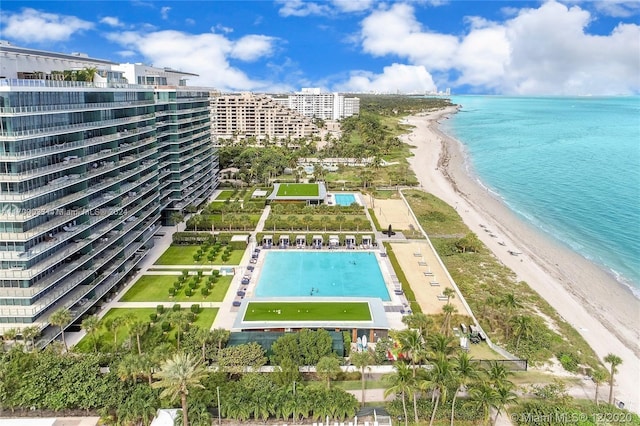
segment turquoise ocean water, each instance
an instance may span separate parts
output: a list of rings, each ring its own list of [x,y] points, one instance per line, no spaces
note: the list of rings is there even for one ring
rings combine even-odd
[[[482,184],[502,198],[507,205],[523,219],[615,275],[620,282],[631,287],[640,298],[640,97],[534,97],[454,96],[451,101],[462,106],[461,111],[442,123],[442,130],[463,143],[472,171]]]

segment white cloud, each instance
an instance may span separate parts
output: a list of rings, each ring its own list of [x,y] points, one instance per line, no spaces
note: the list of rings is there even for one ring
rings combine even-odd
[[[230,54],[231,57],[245,61],[254,61],[262,57],[271,55],[275,39],[271,37],[260,35],[249,35],[241,38],[234,43],[233,44]]]
[[[452,87],[467,85],[478,91],[512,94],[624,94],[640,92],[640,27],[636,24],[620,24],[608,35],[591,35],[585,31],[593,18],[589,12],[577,6],[569,7],[551,0],[536,8],[513,11],[505,22],[492,22],[480,17],[467,17],[468,31],[458,36],[427,31],[416,18],[413,6],[406,4],[398,4],[375,11],[362,21],[360,37],[363,51],[377,57],[394,56],[406,60],[409,64],[422,66],[431,73],[456,75],[455,81],[441,82]]]
[[[108,34],[107,38],[111,41],[119,44],[129,51],[137,52],[155,66],[161,67],[165,66],[184,71],[199,74],[199,77],[190,79],[189,84],[195,86],[213,87],[221,90],[244,91],[264,91],[274,86],[268,82],[253,80],[242,71],[230,65],[228,57],[244,60],[253,60],[270,55],[275,39],[263,36],[246,36],[236,41],[230,40],[223,35],[211,33],[197,34],[191,34],[171,30],[146,33],[128,31]]]
[[[119,56],[126,58],[132,57],[136,55],[136,52],[129,50],[124,50],[116,52]]]
[[[101,19],[100,22],[113,27],[123,27],[124,25],[123,23],[119,21],[119,18],[115,17],[106,16]]]
[[[313,15],[333,15],[343,13],[356,13],[368,10],[375,4],[374,0],[336,0],[315,2],[303,0],[276,0],[276,3],[282,5],[279,10],[279,14],[284,17],[292,16],[303,17]]]
[[[626,18],[634,15],[640,13],[640,2],[637,0],[608,0],[604,1],[592,0],[584,1],[586,0],[565,0],[562,2],[569,4],[581,4],[587,7],[592,7],[600,13],[613,17],[621,17]]]
[[[25,8],[19,13],[5,15],[2,19],[3,27],[3,37],[24,42],[35,42],[37,43],[46,42],[67,41],[74,33],[91,29],[95,26],[93,23],[71,16],[62,15],[42,12],[31,8]]]
[[[211,26],[211,31],[214,32],[219,31],[223,33],[230,33],[234,31],[233,28],[224,26],[221,24],[217,24],[216,26],[212,27]]]
[[[353,71],[350,77],[346,82],[335,85],[334,89],[339,91],[352,92],[375,92],[394,93],[398,92],[403,93],[435,91],[436,87],[433,81],[431,74],[422,66],[414,66],[395,63],[384,68],[382,74],[376,74],[365,71]]]
[[[165,6],[161,8],[161,16],[163,20],[167,20],[168,19],[168,15],[170,11],[173,8],[166,6]]]

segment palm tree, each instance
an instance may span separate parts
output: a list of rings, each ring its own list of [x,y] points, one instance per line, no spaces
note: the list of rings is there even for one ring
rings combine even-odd
[[[407,393],[411,393],[414,380],[412,373],[412,369],[409,368],[407,364],[401,362],[397,362],[394,367],[397,372],[384,377],[390,386],[384,391],[385,398],[392,394],[400,394],[402,402],[405,426],[408,426],[408,418],[405,397]]]
[[[339,229],[341,233],[342,230],[342,224],[345,222],[346,218],[344,215],[338,215],[335,217],[335,221],[339,224]]]
[[[139,356],[134,354],[127,354],[122,359],[118,365],[117,370],[117,374],[120,379],[124,381],[130,378],[135,384],[138,377],[144,375],[146,371],[144,365],[143,365]]]
[[[217,344],[218,353],[222,348],[223,344],[224,344],[228,341],[230,334],[229,330],[228,330],[221,328],[217,328],[212,330],[211,329],[212,341]]]
[[[176,228],[176,233],[178,230],[178,226],[184,219],[184,215],[183,215],[179,212],[175,212],[170,215],[170,220],[175,224]]]
[[[186,313],[182,311],[175,311],[170,314],[168,318],[170,323],[177,327],[177,331],[176,335],[177,337],[176,341],[177,345],[176,347],[179,351],[180,349],[181,336],[185,328],[189,323]]]
[[[436,393],[435,401],[429,425],[432,426],[435,419],[435,417],[440,399],[444,403],[447,398],[447,391],[453,380],[452,363],[443,355],[441,355],[433,362],[431,371],[429,373],[430,380]]]
[[[474,362],[467,352],[462,352],[452,360],[453,364],[452,368],[454,380],[457,386],[453,396],[451,416],[450,422],[451,426],[454,426],[455,406],[456,400],[459,391],[463,391],[471,381],[476,380],[480,377],[480,370],[478,364]]]
[[[160,366],[160,371],[155,372],[154,377],[160,380],[151,384],[153,388],[162,388],[161,397],[168,398],[173,401],[180,397],[183,417],[183,425],[188,426],[188,413],[187,396],[191,388],[205,388],[200,383],[208,374],[206,370],[188,354],[181,353],[179,352]]]
[[[502,387],[508,387],[514,384],[508,378],[514,373],[506,369],[504,365],[496,361],[490,361],[489,368],[486,372],[489,385],[490,384],[497,388]]]
[[[117,334],[118,330],[124,323],[124,318],[120,317],[116,317],[114,318],[108,319],[105,323],[107,330],[113,333],[114,343],[114,347],[113,349],[115,353],[117,350]]]
[[[199,224],[200,226],[204,220],[204,218],[200,215],[195,215],[191,220],[194,227],[194,232],[197,232],[198,228]]]
[[[52,325],[57,326],[60,328],[61,335],[63,343],[65,350],[68,350],[68,345],[67,347],[64,331],[65,327],[69,324],[72,319],[72,316],[69,310],[65,308],[61,308],[50,314],[49,321]]]
[[[604,362],[610,364],[610,370],[609,385],[610,387],[608,403],[611,404],[613,403],[613,395],[614,377],[617,370],[617,366],[623,363],[621,358],[613,353],[608,353],[604,359]]]
[[[40,335],[41,331],[39,327],[37,326],[31,326],[27,327],[22,330],[22,334],[24,338],[27,343],[27,348],[31,350],[35,348],[35,339]]]
[[[476,410],[482,410],[483,414],[483,424],[488,426],[490,419],[490,409],[496,407],[498,396],[496,390],[488,383],[482,382],[477,386],[473,387],[469,392],[469,397],[467,403],[464,404]]]
[[[249,215],[245,214],[242,214],[239,219],[242,224],[244,232],[245,231],[246,231],[247,224],[249,224],[250,220],[251,220]]]
[[[450,304],[450,300],[454,298],[455,298],[455,294],[456,294],[454,289],[450,287],[446,287],[448,288],[444,289],[442,294],[447,297],[447,304]]]
[[[516,402],[518,398],[516,394],[512,391],[513,385],[510,381],[507,385],[500,386],[496,388],[494,408],[496,408],[496,416],[494,421],[494,425],[501,412],[507,405],[512,404]]]
[[[595,403],[598,407],[599,403],[599,386],[606,380],[606,376],[607,374],[604,370],[600,369],[597,369],[592,371],[592,379],[595,384],[596,388],[595,389]]]
[[[457,312],[457,308],[453,305],[446,303],[442,308],[444,315],[443,323],[442,328],[442,332],[444,332],[445,336],[449,336],[450,332],[450,324],[452,315]]]
[[[512,318],[512,314],[514,310],[522,307],[521,303],[517,299],[513,293],[507,293],[500,299],[499,304],[506,308],[506,314],[504,318],[505,319],[504,323],[508,326],[508,319]],[[506,327],[505,333],[508,340],[509,334],[510,332],[509,327]]]
[[[349,360],[350,358],[351,363],[359,369],[361,373],[361,388],[362,394],[361,403],[363,407],[365,403],[365,368],[373,363],[374,359],[371,353],[367,350],[361,352],[356,352],[351,354]]]
[[[18,334],[18,330],[15,328],[11,328],[6,330],[3,332],[3,340],[14,341],[15,341],[16,338]]]
[[[512,326],[513,332],[516,337],[516,342],[515,351],[517,352],[521,338],[530,339],[533,335],[534,330],[534,326],[533,319],[529,316],[523,315],[519,315],[513,318],[512,318],[510,322]]]
[[[427,343],[428,348],[432,353],[430,358],[436,358],[440,355],[449,356],[455,352],[456,348],[455,344],[455,339],[451,337],[441,334],[437,333],[428,336]]]
[[[81,328],[84,329],[91,339],[93,343],[94,348],[94,352],[98,352],[97,342],[97,338],[96,334],[99,328],[99,320],[96,315],[92,315],[87,317],[83,320],[81,324]]]
[[[149,324],[141,320],[134,320],[130,325],[130,332],[136,336],[136,340],[138,352],[139,356],[142,354],[141,343],[141,336],[145,334],[148,329]]]
[[[417,329],[424,340],[428,337],[428,330],[434,322],[432,317],[420,312],[421,313],[416,312],[402,317],[402,322],[409,328]]]
[[[318,375],[322,380],[326,379],[327,389],[330,389],[330,381],[335,378],[340,371],[340,363],[338,359],[334,357],[326,356],[321,358],[318,362],[316,366],[316,371]]]
[[[408,357],[412,365],[413,378],[415,379],[416,375],[417,365],[424,357],[425,353],[423,340],[418,330],[406,329],[397,334],[398,339],[401,351]],[[419,422],[417,407],[417,392],[413,392],[413,402],[415,422]]]

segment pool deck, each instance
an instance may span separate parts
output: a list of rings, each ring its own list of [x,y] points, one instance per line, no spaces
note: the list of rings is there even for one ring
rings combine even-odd
[[[244,255],[236,274],[226,295],[212,328],[222,327],[233,330],[236,322],[236,318],[241,307],[233,306],[233,301],[256,300],[265,300],[268,299],[255,297],[255,291],[266,256],[266,252],[270,250],[277,251],[283,250],[279,248],[261,249],[255,263],[249,263],[256,247],[256,243],[251,243]],[[409,309],[409,305],[404,295],[398,295],[393,292],[396,286],[393,279],[393,269],[387,257],[382,257],[379,250],[368,250],[358,249],[357,252],[371,252],[375,255],[391,300],[382,302],[389,328],[394,329],[407,328],[402,322],[403,310]],[[289,248],[284,250],[299,252],[304,251],[317,253],[319,250]],[[355,250],[339,249],[331,249],[331,253],[353,253]],[[245,291],[244,299],[239,299],[236,291]],[[338,297],[340,298],[328,298],[332,300],[351,300],[351,298]],[[242,284],[242,279],[246,277],[250,279],[248,284]],[[371,298],[362,297],[352,299],[366,301]],[[247,266],[253,266],[253,271],[248,271]],[[301,297],[300,300],[309,300],[310,298]],[[322,299],[315,296],[313,301]],[[278,299],[286,300],[290,298],[283,297]],[[322,249],[325,253],[329,249]]]

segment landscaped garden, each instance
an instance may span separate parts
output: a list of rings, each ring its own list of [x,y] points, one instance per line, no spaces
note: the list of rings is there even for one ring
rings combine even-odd
[[[264,302],[251,302],[247,305],[244,321],[371,321],[370,305],[366,302]]]
[[[188,305],[184,307],[176,304],[171,308],[160,307],[156,308],[111,308],[99,322],[95,331],[86,335],[73,349],[78,352],[90,352],[97,348],[102,351],[111,351],[120,347],[125,341],[136,338],[136,325],[141,325],[138,329],[141,336],[151,332],[167,333],[171,331],[176,331],[178,326],[183,328],[188,324],[206,330],[210,329],[218,312],[218,308],[202,308],[197,305]],[[175,341],[176,337],[174,333],[168,335],[168,341]],[[185,318],[177,318],[181,315]]]
[[[371,225],[367,218],[363,207],[358,205],[346,206],[330,206],[326,205],[308,206],[304,203],[273,203],[270,214],[265,222],[264,231],[317,231],[321,232],[334,231],[347,231],[364,232],[371,231]]]
[[[238,265],[244,253],[244,249],[234,249],[229,246],[223,247],[221,244],[217,243],[212,245],[205,244],[201,245],[171,245],[161,256],[155,263],[155,265]]]
[[[222,301],[231,283],[233,276],[221,276],[215,270],[213,274],[205,275],[201,270],[190,276],[188,271],[183,271],[182,275],[143,275],[125,294],[119,301],[124,302],[164,302],[168,301],[179,302],[199,302],[203,301],[214,302]]]

